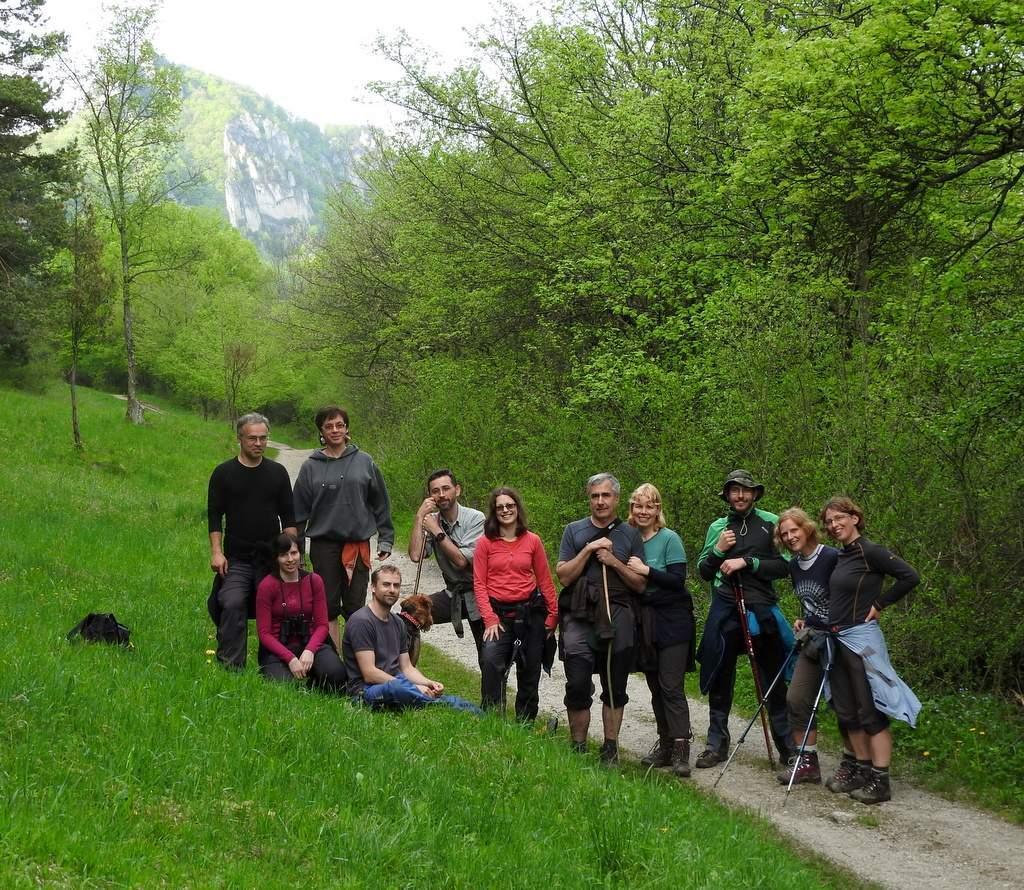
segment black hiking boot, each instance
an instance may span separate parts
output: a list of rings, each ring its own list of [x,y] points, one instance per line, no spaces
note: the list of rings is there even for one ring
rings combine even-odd
[[[641,764],[646,767],[662,768],[669,766],[671,762],[672,744],[672,740],[664,738],[659,738],[648,754],[641,759]]]
[[[676,739],[671,741],[670,758],[670,769],[671,773],[678,777],[688,777],[692,774],[689,762],[690,748],[690,738],[686,739]]]
[[[793,756],[786,767],[777,774],[777,780],[782,784],[789,785],[791,774],[795,773],[792,780],[793,785],[804,783],[821,784],[821,772],[817,752],[806,752],[801,756]]]
[[[849,793],[851,798],[861,803],[871,805],[891,800],[891,793],[890,780],[888,771],[882,771],[871,769],[865,784]]]
[[[605,739],[600,750],[599,758],[600,762],[603,766],[612,767],[617,766],[619,762],[619,757],[617,743],[616,741]]]
[[[864,786],[867,780],[870,767],[865,768],[855,760],[844,757],[832,776],[826,782],[826,786],[832,793],[849,793]]]
[[[570,740],[570,748],[573,753],[582,754],[587,754],[587,740],[580,741]]]
[[[698,756],[695,762],[696,767],[700,769],[709,768],[728,760],[728,744],[726,743],[716,749],[709,746]]]

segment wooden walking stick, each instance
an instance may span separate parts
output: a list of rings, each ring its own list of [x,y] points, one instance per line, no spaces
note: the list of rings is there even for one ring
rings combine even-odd
[[[606,670],[608,687],[609,705],[610,710],[614,711],[615,707],[612,675],[611,671],[614,642],[614,627],[610,605],[610,599],[608,586],[607,569],[606,564],[602,562],[602,574],[604,603],[607,617],[612,634],[607,643]]]

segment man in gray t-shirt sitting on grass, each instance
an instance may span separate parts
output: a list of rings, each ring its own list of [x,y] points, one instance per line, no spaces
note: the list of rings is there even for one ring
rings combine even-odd
[[[401,593],[401,572],[394,564],[385,564],[374,571],[371,577],[370,602],[351,616],[345,624],[342,648],[348,678],[347,689],[350,694],[374,708],[418,708],[430,703],[443,702],[453,707],[480,712],[472,704],[456,697],[443,694],[444,685],[425,676],[411,663],[408,651],[408,640],[401,620],[390,611]]]

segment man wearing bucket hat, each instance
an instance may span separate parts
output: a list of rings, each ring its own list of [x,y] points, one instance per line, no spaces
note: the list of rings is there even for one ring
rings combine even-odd
[[[728,718],[732,702],[738,657],[745,652],[745,642],[733,584],[741,582],[762,690],[767,689],[784,664],[791,641],[789,625],[778,608],[772,582],[788,574],[787,564],[775,548],[776,515],[755,507],[766,489],[747,470],[737,469],[729,473],[718,495],[730,506],[727,514],[710,523],[698,563],[701,578],[711,583],[711,602],[697,658],[701,665],[700,692],[708,694],[710,717],[706,748],[696,760],[696,767],[707,768],[727,759],[730,740]],[[773,738],[784,763],[790,755],[790,736],[786,706],[786,685],[780,680],[768,695],[767,706]]]

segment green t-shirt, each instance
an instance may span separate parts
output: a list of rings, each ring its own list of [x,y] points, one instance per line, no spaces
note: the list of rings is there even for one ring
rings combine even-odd
[[[684,545],[676,532],[668,528],[661,528],[652,538],[644,542],[644,553],[646,565],[661,571],[665,571],[669,565],[687,562]]]

